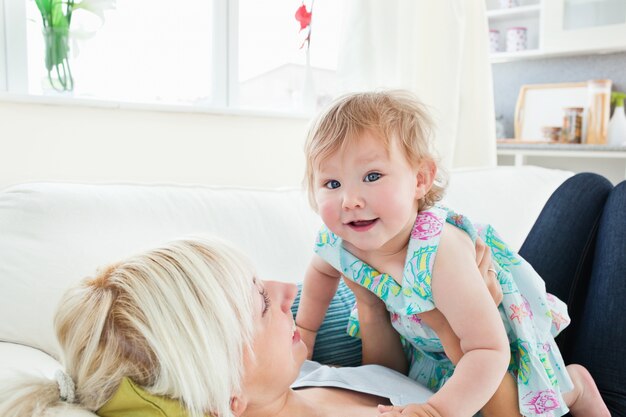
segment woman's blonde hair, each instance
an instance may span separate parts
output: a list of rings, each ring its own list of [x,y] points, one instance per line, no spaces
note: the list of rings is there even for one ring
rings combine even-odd
[[[74,406],[94,411],[104,405],[117,390],[123,377],[127,377],[153,394],[179,399],[191,416],[204,416],[207,412],[222,417],[231,416],[230,403],[232,396],[240,391],[242,379],[243,354],[251,345],[253,329],[253,269],[239,252],[219,241],[194,239],[177,241],[110,266],[66,292],[61,301],[55,317],[54,324],[62,352],[61,362],[76,385],[76,406],[61,403],[59,389],[55,381],[34,378],[24,379],[7,392],[0,395],[3,401],[0,412],[3,417],[20,417],[40,415]]]
[[[428,160],[437,162],[432,148],[431,139],[433,123],[425,108],[416,97],[407,91],[393,90],[390,91],[353,93],[338,98],[313,122],[309,130],[305,146],[306,169],[305,174],[305,184],[310,205],[317,211],[315,196],[315,172],[323,161],[333,154],[344,149],[347,145],[355,142],[361,134],[367,131],[373,132],[380,137],[388,150],[395,140],[411,166],[415,168],[422,162]],[[441,199],[445,189],[444,172],[438,171],[438,175],[432,187],[419,203],[419,210],[428,208]]]

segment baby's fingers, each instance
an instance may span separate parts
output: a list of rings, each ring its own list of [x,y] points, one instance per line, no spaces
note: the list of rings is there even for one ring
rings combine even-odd
[[[407,417],[441,417],[439,413],[434,408],[428,404],[410,404],[406,406],[398,406],[378,405],[379,417],[394,417],[398,416]]]
[[[403,408],[403,407],[398,406],[386,405],[378,405],[379,417],[391,417],[402,416],[401,412]]]

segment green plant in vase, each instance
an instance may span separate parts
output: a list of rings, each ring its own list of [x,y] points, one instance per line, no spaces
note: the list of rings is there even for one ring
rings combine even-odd
[[[113,8],[116,0],[84,0],[80,1],[70,0],[35,0],[37,6],[42,17],[45,46],[45,65],[51,86],[57,91],[73,91],[74,83],[69,61],[70,43],[70,27],[73,13],[80,9],[93,13],[100,17],[104,22],[104,10]]]

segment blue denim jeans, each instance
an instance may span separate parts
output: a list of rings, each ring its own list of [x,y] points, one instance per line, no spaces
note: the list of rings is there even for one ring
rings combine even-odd
[[[589,370],[613,416],[626,417],[626,181],[614,187],[609,181],[596,174],[585,173],[575,175],[562,184],[549,199],[520,250],[520,254],[533,266],[546,282],[547,291],[567,302],[572,323],[557,339],[566,363],[579,363]]]

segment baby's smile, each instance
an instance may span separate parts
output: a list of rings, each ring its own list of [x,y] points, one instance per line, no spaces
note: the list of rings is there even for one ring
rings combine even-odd
[[[346,223],[349,227],[356,231],[365,231],[369,230],[375,225],[378,220],[378,218],[374,218],[376,219],[366,220],[357,220]]]

